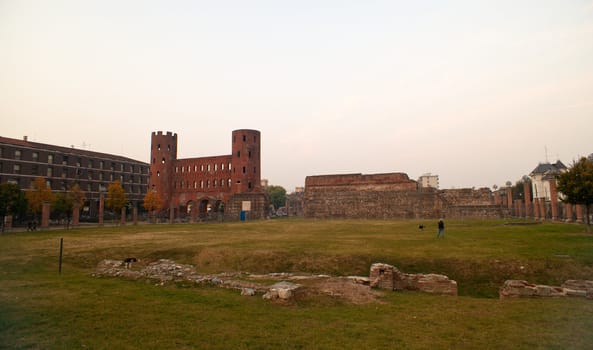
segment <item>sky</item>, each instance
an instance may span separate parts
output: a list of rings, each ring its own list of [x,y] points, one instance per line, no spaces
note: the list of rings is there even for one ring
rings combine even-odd
[[[439,174],[440,188],[490,187],[516,181],[533,170],[540,162],[561,160],[566,164],[593,152],[593,0],[399,1],[364,0],[235,1],[83,0],[0,0],[0,136],[20,139],[26,135],[32,141],[116,154],[149,162],[151,131],[171,131],[178,134],[178,158],[187,158],[231,154],[231,130],[252,128],[261,131],[262,178],[291,192],[310,175],[403,172],[415,179],[425,173]]]

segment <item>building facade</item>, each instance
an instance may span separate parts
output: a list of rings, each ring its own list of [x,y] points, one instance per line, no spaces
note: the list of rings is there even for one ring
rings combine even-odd
[[[241,129],[232,131],[231,148],[233,153],[226,155],[181,159],[177,159],[177,134],[170,132],[153,132],[151,139],[150,190],[158,193],[165,207],[169,209],[171,219],[180,219],[190,221],[218,218],[237,219],[253,218],[258,219],[266,217],[267,197],[261,185],[261,136],[258,130]]]
[[[438,175],[433,175],[429,173],[425,174],[424,174],[419,177],[418,182],[419,186],[423,188],[427,188],[429,187],[437,189],[439,188],[439,179]]]
[[[71,185],[78,184],[85,194],[86,200],[81,214],[92,218],[98,216],[100,193],[106,193],[108,185],[115,181],[120,181],[128,199],[134,205],[141,203],[148,187],[149,173],[149,164],[124,157],[80,149],[57,146],[29,141],[26,136],[22,140],[0,137],[0,183],[15,183],[23,190],[29,190],[36,177],[42,177],[53,192],[66,192]]]

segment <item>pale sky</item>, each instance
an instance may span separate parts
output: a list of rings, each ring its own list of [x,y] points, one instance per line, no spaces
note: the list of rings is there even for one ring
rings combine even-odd
[[[291,191],[304,184],[306,176],[323,174],[405,172],[414,180],[424,173],[439,174],[441,188],[489,187],[520,179],[543,161],[561,159],[567,166],[579,157],[593,153],[593,0],[399,1],[308,1],[224,1],[0,0],[0,136],[20,138],[27,135],[31,141],[84,148],[149,162],[151,131],[171,131],[178,134],[180,158],[231,154],[231,130],[245,128],[262,131],[262,177]]]

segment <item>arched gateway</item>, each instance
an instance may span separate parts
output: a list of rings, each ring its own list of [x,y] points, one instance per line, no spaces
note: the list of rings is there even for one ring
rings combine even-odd
[[[153,132],[151,140],[150,189],[157,192],[167,207],[174,211],[175,218],[187,221],[209,220],[223,218],[229,220],[240,220],[242,208],[238,203],[251,202],[250,208],[254,208],[249,214],[249,218],[266,218],[265,204],[269,202],[261,186],[260,132],[256,130],[241,129],[232,131],[232,153],[228,155],[195,158],[177,159],[177,134],[158,132]]]

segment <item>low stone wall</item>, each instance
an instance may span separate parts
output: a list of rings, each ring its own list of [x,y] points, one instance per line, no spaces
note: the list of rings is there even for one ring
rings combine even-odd
[[[372,287],[397,291],[398,290],[414,290],[435,294],[458,295],[457,281],[450,280],[447,276],[437,274],[411,274],[403,273],[395,267],[391,265],[380,263],[376,263],[371,266],[370,271],[370,286]]]
[[[515,298],[553,297],[583,297],[589,299],[593,299],[593,281],[579,280],[568,280],[561,286],[553,286],[533,284],[523,280],[507,280],[501,288],[499,292],[500,299]]]

